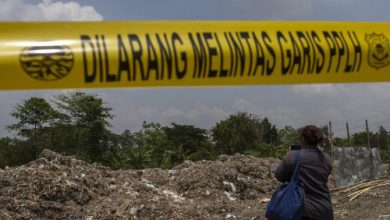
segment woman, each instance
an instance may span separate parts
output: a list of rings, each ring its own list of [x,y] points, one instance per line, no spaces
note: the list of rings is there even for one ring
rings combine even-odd
[[[303,187],[305,192],[305,205],[302,219],[329,220],[333,220],[333,210],[329,190],[327,184],[328,178],[331,173],[332,167],[330,158],[318,148],[318,144],[322,143],[323,137],[320,129],[312,125],[310,125],[303,128],[299,138],[302,146],[301,153],[299,180]],[[281,182],[285,182],[289,181],[292,174],[292,169],[294,165],[296,150],[292,150],[285,155],[275,173],[276,178]]]

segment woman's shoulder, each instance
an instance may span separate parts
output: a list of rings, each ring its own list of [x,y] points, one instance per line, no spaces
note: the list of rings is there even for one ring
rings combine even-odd
[[[301,150],[289,150],[291,151],[287,152],[283,159],[289,164],[291,165],[292,164],[296,161],[295,160],[297,153],[301,153]]]
[[[303,153],[302,152],[303,157],[307,157],[314,158],[321,160],[323,162],[327,163],[331,163],[331,159],[329,155],[321,150],[322,149],[316,148],[313,148],[309,149],[302,149]]]

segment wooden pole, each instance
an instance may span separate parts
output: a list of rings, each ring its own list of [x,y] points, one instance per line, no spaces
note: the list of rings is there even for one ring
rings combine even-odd
[[[329,133],[328,131],[329,135],[329,138],[331,150],[332,155],[334,151],[333,146],[334,148],[333,143],[333,135],[332,126],[332,122],[329,121],[329,127],[328,125]]]
[[[350,136],[349,125],[347,121],[346,126],[347,132],[348,144],[349,148],[351,146],[350,141]]]
[[[331,150],[331,154],[332,170],[332,174],[334,182],[335,186],[336,185],[335,168],[335,162],[334,164],[335,158],[334,152],[333,137],[332,124],[330,120],[329,122],[328,130],[328,134]]]
[[[368,120],[365,120],[366,128],[367,138],[367,142],[369,148],[370,146],[370,142],[369,133]]]
[[[386,141],[386,147],[388,151],[389,157],[390,159],[390,152],[389,139],[389,134],[387,131],[386,138],[387,136]]]
[[[388,154],[388,155],[390,159],[390,153],[389,138],[389,132],[386,133],[387,141],[386,142]],[[390,174],[390,161],[388,161],[388,171]]]

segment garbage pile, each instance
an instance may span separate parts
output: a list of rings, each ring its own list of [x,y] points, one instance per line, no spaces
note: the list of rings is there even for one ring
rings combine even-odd
[[[73,157],[64,156],[48,150],[44,150],[39,159],[19,167],[0,169],[0,219],[157,219],[249,219],[257,215],[263,215],[267,199],[279,185],[278,181],[273,177],[272,171],[278,164],[280,160],[269,158],[262,159],[237,154],[232,156],[221,155],[214,161],[186,161],[170,170],[154,169],[113,171],[106,167],[96,164],[88,164]]]

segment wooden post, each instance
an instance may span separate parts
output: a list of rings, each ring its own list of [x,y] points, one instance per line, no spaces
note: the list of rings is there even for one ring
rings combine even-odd
[[[389,138],[389,132],[387,132],[386,135],[387,139],[386,137],[386,149],[388,150],[389,158],[390,160],[390,153]]]
[[[336,184],[335,169],[335,165],[334,161],[335,159],[334,152],[333,137],[332,124],[330,120],[329,122],[328,130],[328,134],[331,150],[331,156],[330,154],[331,158],[332,168],[332,173],[334,184],[335,186]]]
[[[370,146],[370,142],[369,133],[368,120],[365,120],[366,128],[367,138],[367,142],[369,148]]]
[[[386,133],[387,141],[386,142],[388,154],[388,155],[390,159],[390,153],[389,138],[389,132]],[[388,171],[390,174],[390,161],[388,161]]]
[[[333,147],[333,137],[332,124],[329,120],[329,124],[328,128],[329,130],[328,132],[331,149],[331,154],[333,155],[334,150]]]
[[[351,146],[350,141],[350,136],[349,125],[347,121],[346,126],[347,132],[348,144],[349,148]]]

